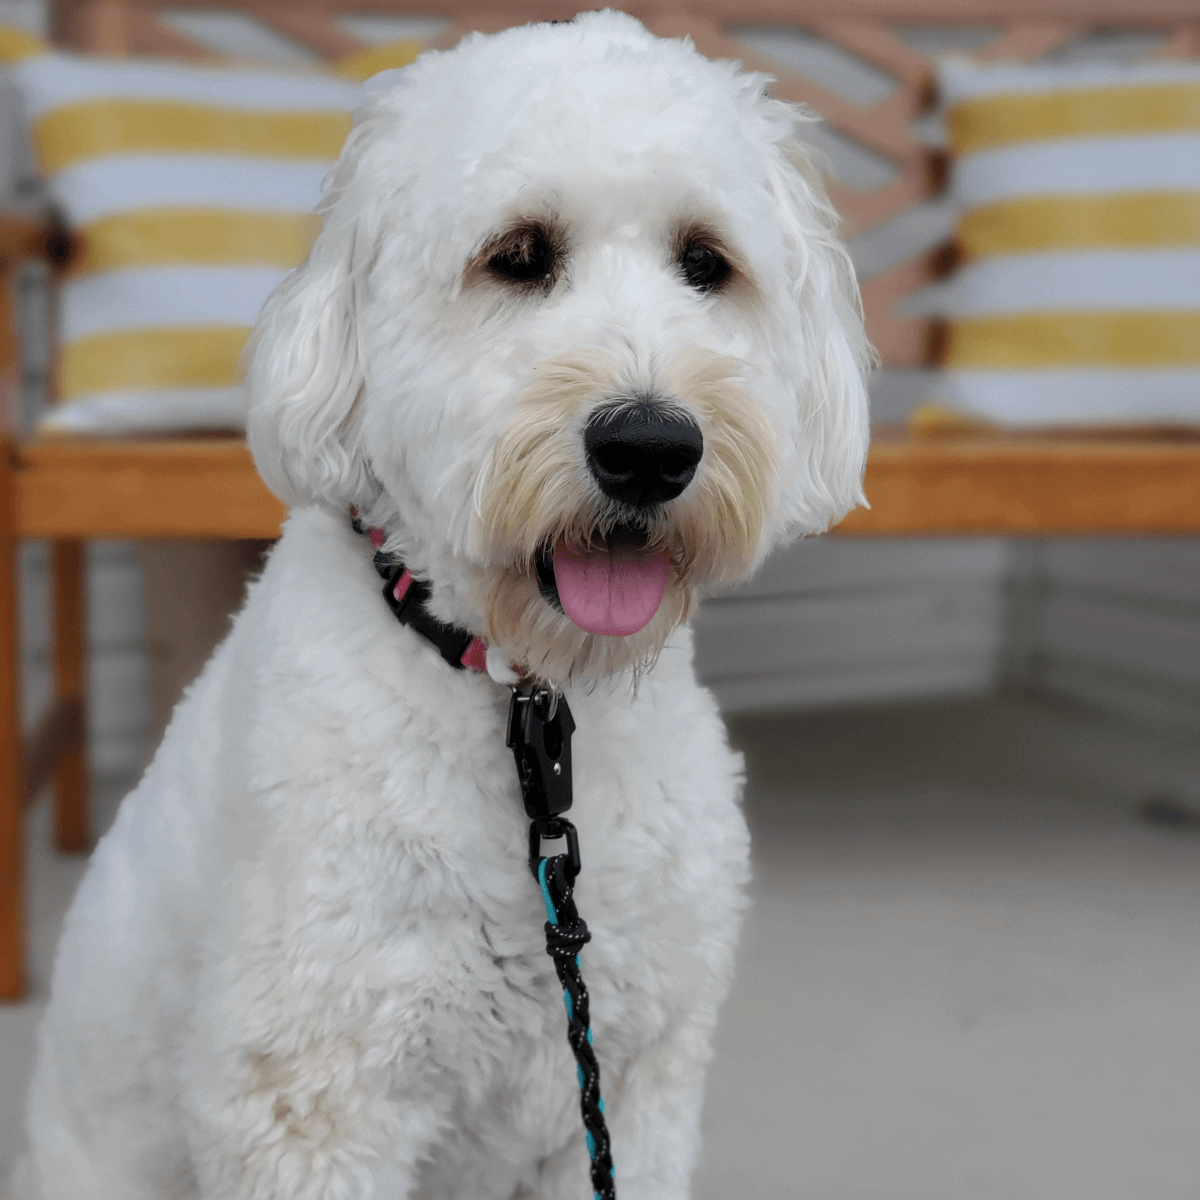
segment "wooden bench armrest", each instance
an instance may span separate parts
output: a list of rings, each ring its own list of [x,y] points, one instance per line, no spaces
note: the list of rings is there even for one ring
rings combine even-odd
[[[41,438],[15,447],[15,507],[17,529],[23,537],[246,538],[275,539],[286,514],[285,506],[265,487],[255,469],[246,442],[239,436],[207,436],[120,440],[74,437]]]

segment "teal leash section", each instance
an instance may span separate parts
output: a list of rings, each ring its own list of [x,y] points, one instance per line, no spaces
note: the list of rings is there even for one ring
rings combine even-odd
[[[576,1059],[581,1112],[591,1164],[591,1178],[596,1200],[615,1200],[615,1173],[600,1086],[600,1070],[594,1051],[587,989],[582,979],[579,950],[591,938],[586,924],[579,916],[573,900],[573,875],[570,854],[538,858],[535,873],[541,888],[548,919],[545,927],[548,953],[552,956],[563,992],[568,1024],[568,1040]]]
[[[576,827],[563,815],[572,805],[571,756],[570,740],[575,727],[568,703],[555,690],[541,685],[525,693],[514,687],[510,709],[506,742],[514,754],[526,814],[531,820],[529,835],[529,867],[540,888],[547,913],[545,932],[547,953],[551,956],[563,991],[569,1042],[576,1061],[576,1073],[580,1091],[580,1107],[591,1164],[590,1172],[595,1200],[616,1200],[615,1175],[591,1027],[588,993],[581,974],[580,952],[591,936],[574,903],[574,883],[582,868]],[[566,853],[542,856],[541,840],[566,840]]]

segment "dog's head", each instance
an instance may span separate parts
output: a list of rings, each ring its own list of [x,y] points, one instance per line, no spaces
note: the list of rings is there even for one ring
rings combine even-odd
[[[596,677],[651,659],[705,586],[743,578],[782,540],[823,529],[858,502],[868,429],[863,374],[868,358],[853,275],[817,179],[794,136],[803,113],[766,95],[763,78],[702,57],[687,42],[656,40],[630,17],[608,12],[481,37],[374,80],[327,190],[322,231],[310,255],[269,300],[256,331],[250,370],[250,440],[261,473],[286,502],[355,506],[393,534],[392,547],[432,583],[434,614],[482,633],[541,678]]]

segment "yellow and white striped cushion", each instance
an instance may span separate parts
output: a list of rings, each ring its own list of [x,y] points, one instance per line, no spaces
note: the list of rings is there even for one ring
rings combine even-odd
[[[938,398],[960,412],[1007,424],[1031,425],[1200,423],[1200,67],[1193,64],[981,66],[953,60],[943,65],[941,81],[954,155],[952,197],[959,210],[958,236],[965,263],[939,300],[952,322]]]
[[[362,89],[358,79],[327,73],[249,66],[93,59],[42,51],[22,56],[11,72],[24,98],[36,153],[53,199],[82,245],[61,290],[58,316],[60,400],[43,423],[52,431],[121,433],[242,427],[245,407],[239,369],[240,352],[265,297],[305,255],[318,228],[313,213],[325,176],[339,153]],[[369,68],[410,62],[422,47],[406,43],[371,52]]]

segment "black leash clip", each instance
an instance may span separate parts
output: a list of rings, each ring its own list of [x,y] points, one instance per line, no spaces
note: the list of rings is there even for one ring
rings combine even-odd
[[[573,824],[560,817],[572,806],[571,739],[575,725],[568,703],[556,691],[539,684],[526,694],[514,688],[510,705],[506,744],[513,751],[525,810],[532,823],[530,832],[531,858],[537,860],[540,837],[554,838],[567,837],[570,862],[576,875],[580,868],[578,843]]]

